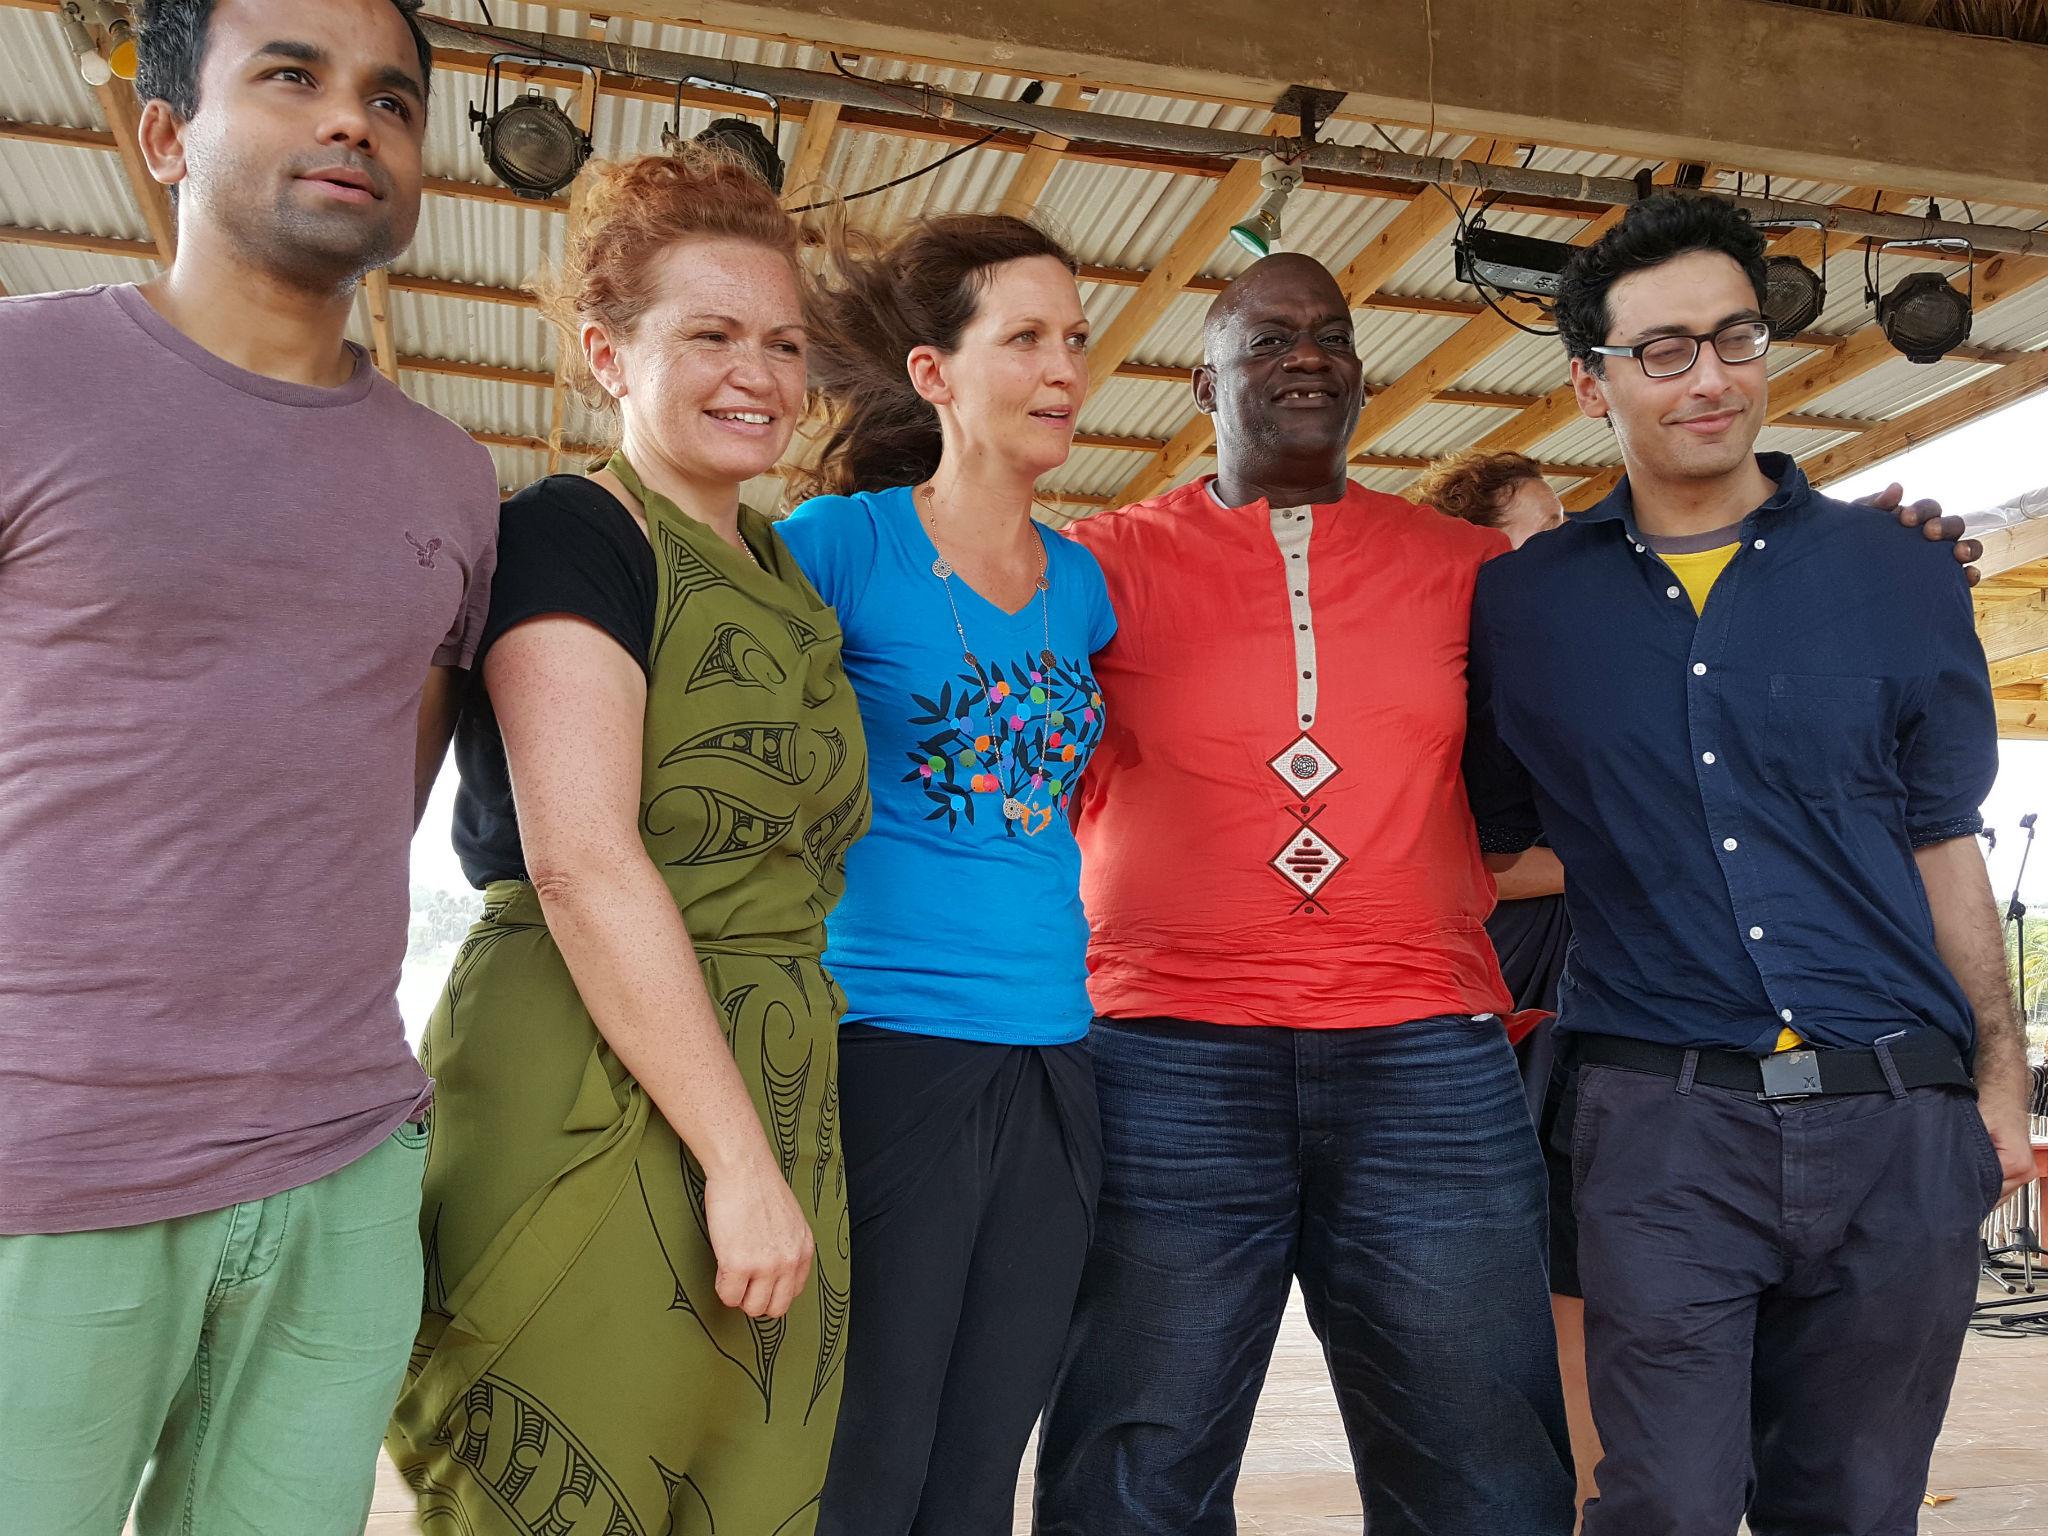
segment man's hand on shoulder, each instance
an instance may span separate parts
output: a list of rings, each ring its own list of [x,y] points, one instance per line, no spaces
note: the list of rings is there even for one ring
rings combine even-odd
[[[1902,525],[1908,528],[1920,527],[1927,540],[1953,542],[1956,559],[1965,566],[1966,579],[1973,587],[1981,576],[1976,563],[1982,557],[1983,549],[1979,540],[1963,538],[1964,524],[1960,517],[1944,515],[1940,503],[1930,498],[1905,503],[1901,484],[1894,482],[1881,491],[1856,499],[1856,504],[1894,513]]]

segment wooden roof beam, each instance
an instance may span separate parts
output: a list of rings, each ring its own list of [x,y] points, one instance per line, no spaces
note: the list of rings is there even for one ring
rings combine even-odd
[[[1239,160],[1215,187],[1135,293],[1093,341],[1087,354],[1091,387],[1100,387],[1131,354],[1191,278],[1200,274],[1225,237],[1229,227],[1251,210],[1259,195],[1261,168],[1257,160]],[[1287,132],[1297,125],[1294,119],[1276,113],[1267,123],[1265,132]]]
[[[1033,136],[1032,144],[1014,174],[999,207],[999,213],[1026,220],[1034,213],[1051,177],[1070,147],[1070,140],[1042,132]],[[1084,85],[1078,78],[1059,82],[1052,105],[1069,110],[1085,110]]]
[[[116,78],[94,87],[93,92],[107,125],[133,199],[154,244],[161,264],[168,269],[175,255],[177,222],[167,189],[152,177],[139,145],[140,106],[131,82]]]
[[[2048,678],[2048,647],[2037,650],[2024,652],[1990,663],[1989,672],[1994,688],[2032,681],[2037,682]]]
[[[573,356],[568,338],[555,336],[556,361],[550,411],[547,471],[551,476],[559,471],[563,455],[569,379]],[[584,75],[577,87],[571,118],[580,132],[588,136],[594,123],[602,84],[596,75]],[[580,221],[589,190],[589,176],[580,170],[570,186],[568,216],[572,231]],[[591,37],[602,39],[608,27],[608,17],[592,13],[585,22]]]
[[[1806,459],[1801,465],[1816,485],[1825,486],[1904,452],[1993,411],[2048,388],[2048,351],[2042,351],[1878,425],[1851,442]],[[2048,525],[2037,535],[2028,524],[2015,530],[1999,530],[1984,536],[1989,541],[2006,535],[2001,545],[2015,555],[2008,564],[2017,565],[2038,557],[2032,550],[2033,540],[2044,539],[2043,553],[2048,553]],[[2008,566],[1980,567],[1986,576]]]
[[[1975,534],[1984,547],[1984,554],[1977,565],[1984,576],[1994,578],[2004,573],[2027,578],[2033,586],[2048,585],[2048,518],[2036,518]]]
[[[2048,592],[2039,592],[2025,599],[1981,601],[1975,603],[1978,634],[1984,646],[1987,661],[1994,664],[2033,652],[2048,649]]]
[[[1756,0],[1690,0],[1684,5],[1643,5],[1640,0],[1432,0],[1351,0],[1337,28],[1315,7],[1260,12],[1248,38],[1246,12],[1231,6],[1178,7],[1165,25],[1158,7],[1055,0],[1020,7],[1015,0],[834,0],[828,25],[846,47],[996,61],[1005,73],[1121,80],[1193,94],[1268,100],[1290,83],[1349,92],[1348,109],[1395,121],[1431,121],[1447,132],[1617,147],[1662,159],[1737,165],[1835,184],[1942,187],[1951,198],[2030,203],[2048,200],[2048,50]],[[810,0],[633,0],[634,13],[698,25],[806,36],[821,24]],[[1913,111],[1871,112],[1871,80],[1913,80]],[[1455,68],[1441,55],[1455,43]]]
[[[783,199],[785,207],[799,207],[823,197],[823,173],[829,157],[841,112],[840,104],[821,102],[813,104],[801,123],[798,144],[785,173]]]
[[[376,268],[365,276],[363,286],[373,344],[373,357],[378,370],[394,384],[399,382],[399,361],[393,337],[390,298],[390,274],[386,268]]]

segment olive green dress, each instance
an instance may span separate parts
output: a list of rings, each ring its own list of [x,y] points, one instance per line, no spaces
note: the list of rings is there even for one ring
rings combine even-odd
[[[621,455],[610,466],[642,500],[659,573],[642,767],[641,834],[692,936],[730,1045],[786,1178],[813,1227],[818,1256],[805,1288],[783,1320],[752,1320],[717,1300],[701,1169],[592,1025],[529,883],[494,882],[428,1026],[421,1059],[437,1081],[422,1216],[428,1278],[423,1321],[386,1444],[419,1497],[422,1530],[443,1536],[809,1536],[838,1410],[848,1319],[848,1226],[837,1126],[837,1026],[844,998],[821,966],[825,916],[841,891],[843,854],[868,823],[867,759],[855,699],[841,667],[839,626],[766,521],[743,510],[741,529],[763,568],[641,485]]]

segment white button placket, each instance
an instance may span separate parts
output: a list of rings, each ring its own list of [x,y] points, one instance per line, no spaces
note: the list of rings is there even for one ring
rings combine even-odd
[[[1299,729],[1297,737],[1269,761],[1269,767],[1299,802],[1294,812],[1302,821],[1270,861],[1271,867],[1310,903],[1347,858],[1309,824],[1308,800],[1342,770],[1312,734],[1318,710],[1318,666],[1309,570],[1309,553],[1314,519],[1309,507],[1273,507],[1270,514],[1271,530],[1282,559],[1294,653],[1295,719]]]

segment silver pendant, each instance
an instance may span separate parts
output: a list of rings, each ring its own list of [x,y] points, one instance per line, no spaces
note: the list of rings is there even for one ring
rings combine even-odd
[[[945,580],[954,574],[954,569],[943,555],[939,555],[934,560],[931,568],[934,575],[941,580]]]
[[[1021,821],[1027,816],[1027,808],[1022,801],[1014,797],[1006,797],[1003,802],[1003,813],[1006,819],[1013,821]]]
[[[1041,574],[1037,579],[1035,586],[1036,591],[1042,593],[1049,591],[1050,581],[1045,575]]]

